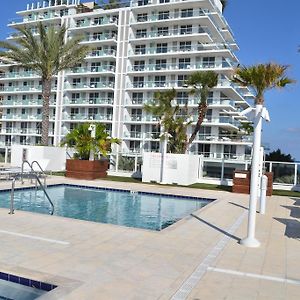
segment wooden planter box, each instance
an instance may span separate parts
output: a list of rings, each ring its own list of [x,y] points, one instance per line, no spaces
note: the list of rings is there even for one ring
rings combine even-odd
[[[91,161],[87,160],[83,160],[67,159],[66,164],[66,177],[81,179],[93,180],[98,178],[102,178],[107,176],[107,172],[109,164],[107,159]]]

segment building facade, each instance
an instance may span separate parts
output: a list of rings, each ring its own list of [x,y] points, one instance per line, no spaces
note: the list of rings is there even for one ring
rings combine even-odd
[[[58,25],[64,24],[68,25],[67,39],[79,34],[85,37],[83,43],[91,46],[92,50],[83,63],[70,70],[59,73],[53,82],[51,105],[49,140],[51,144],[58,145],[63,137],[80,122],[103,122],[112,136],[120,138],[123,142],[115,151],[125,154],[141,155],[145,151],[159,151],[160,142],[158,118],[145,112],[142,106],[153,99],[155,92],[176,88],[176,103],[188,108],[191,118],[196,122],[198,99],[190,95],[184,81],[195,71],[212,70],[219,74],[219,83],[210,93],[208,101],[209,108],[201,130],[191,148],[191,152],[214,158],[244,159],[249,153],[251,140],[240,128],[247,119],[239,113],[249,106],[245,98],[251,97],[248,89],[237,86],[229,80],[238,61],[234,53],[238,48],[230,28],[222,14],[222,6],[220,0],[134,0],[128,3],[119,5],[114,2],[101,6],[94,3],[81,3],[77,0],[52,0],[27,5],[26,9],[17,13],[21,17],[10,22],[9,27],[25,24],[35,32],[37,23],[42,22],[48,25]],[[2,113],[0,139],[0,146],[10,146],[14,144],[39,144],[41,132],[42,102],[41,93],[41,80],[33,71],[2,63],[0,67],[0,92],[2,103]],[[14,33],[7,38],[12,40],[16,37]],[[193,125],[188,129],[191,135]]]

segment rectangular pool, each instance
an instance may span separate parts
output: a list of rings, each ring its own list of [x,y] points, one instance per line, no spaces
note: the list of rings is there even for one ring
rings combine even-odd
[[[128,191],[68,185],[59,185],[48,187],[47,191],[55,206],[54,215],[103,223],[107,223],[153,230],[161,230],[183,218],[210,203],[214,199],[207,199],[191,197],[172,196],[159,194],[139,192],[132,193]],[[48,214],[50,207],[49,202],[41,190],[29,189],[16,190],[14,195],[15,203],[15,209]],[[9,207],[10,203],[10,191],[2,191],[0,194],[0,207]]]

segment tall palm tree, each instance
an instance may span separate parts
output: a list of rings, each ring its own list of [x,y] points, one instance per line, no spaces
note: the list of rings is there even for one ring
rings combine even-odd
[[[247,86],[253,88],[255,92],[255,104],[264,105],[264,95],[266,91],[275,88],[284,88],[288,84],[294,83],[294,80],[287,77],[286,72],[288,66],[281,65],[274,63],[268,63],[266,64],[260,64],[248,67],[241,67],[236,69],[235,75],[233,81],[243,86]]]
[[[16,27],[18,37],[14,42],[0,41],[0,48],[5,49],[0,52],[0,57],[11,63],[15,63],[21,67],[28,68],[34,71],[41,77],[42,85],[42,97],[43,101],[42,118],[42,132],[41,143],[48,146],[49,124],[49,105],[51,93],[51,87],[54,76],[66,69],[71,68],[82,61],[90,50],[88,46],[78,44],[82,41],[82,37],[78,36],[71,39],[66,40],[67,27],[64,25],[58,28],[53,26],[46,27],[40,21],[37,26],[37,35],[34,35],[30,28],[26,26],[22,26]]]
[[[193,142],[196,136],[200,129],[206,114],[208,107],[207,101],[210,90],[217,85],[218,81],[218,74],[213,71],[199,71],[194,73],[190,76],[186,82],[187,87],[191,87],[190,94],[195,95],[199,97],[198,110],[198,119],[192,134],[188,141],[186,145],[186,151],[188,146]]]
[[[153,101],[149,104],[144,105],[145,111],[159,117],[161,126],[164,132],[170,134],[168,146],[168,151],[179,154],[184,153],[187,136],[186,134],[187,128],[190,123],[187,121],[188,117],[187,111],[187,107],[181,108],[178,104],[174,105],[172,103],[176,96],[176,92],[175,89],[173,89],[163,92],[159,92],[155,93]]]
[[[287,66],[272,63],[260,64],[248,67],[243,67],[237,68],[234,80],[236,82],[243,86],[249,86],[255,91],[255,107],[254,130],[254,135],[252,151],[251,179],[248,223],[247,236],[245,239],[241,240],[241,243],[249,247],[255,247],[259,246],[259,242],[255,238],[256,201],[257,202],[259,179],[259,165],[261,164],[260,157],[262,122],[262,118],[267,116],[266,110],[264,107],[264,95],[267,90],[278,88],[283,88],[287,85],[295,82],[286,75]]]

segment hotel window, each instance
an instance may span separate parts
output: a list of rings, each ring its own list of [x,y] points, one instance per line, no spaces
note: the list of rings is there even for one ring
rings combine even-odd
[[[72,86],[74,87],[78,87],[80,85],[81,81],[81,79],[79,78],[73,78],[72,82]]]
[[[182,35],[187,34],[191,34],[192,32],[192,25],[184,25],[180,26],[180,34]]]
[[[80,97],[80,93],[72,93],[71,102],[73,104],[77,103],[77,101]]]
[[[158,19],[160,20],[164,20],[169,19],[169,11],[162,11],[158,13]]]
[[[203,61],[202,65],[203,63],[203,68],[214,68],[215,66],[215,57],[204,57],[202,63]]]
[[[181,10],[181,16],[182,18],[193,17],[193,9],[185,9]]]
[[[160,43],[158,44],[157,45],[156,52],[159,53],[167,53],[168,50],[167,43]]]
[[[170,28],[166,27],[159,27],[157,30],[158,36],[167,36],[168,34],[168,29]]]
[[[136,38],[142,38],[147,36],[147,29],[138,29],[136,32]]]
[[[202,155],[201,154],[205,156],[203,157],[209,157],[210,155],[210,144],[198,144],[198,155]]]
[[[142,104],[143,102],[143,93],[133,93],[132,96],[132,103],[135,104]]]
[[[166,59],[158,59],[160,60],[156,60],[155,69],[158,70],[162,70],[166,69],[167,61]]]
[[[93,120],[95,119],[97,114],[98,114],[98,109],[96,108],[89,108],[88,111],[88,118],[92,120]]]
[[[91,88],[95,88],[99,85],[100,81],[100,78],[98,77],[94,78],[91,78],[90,81],[90,86]]]
[[[169,3],[171,1],[169,0],[160,0],[159,3]]]
[[[103,22],[103,17],[96,17],[98,18],[94,18],[93,23],[95,25],[101,25]]]
[[[152,141],[151,140],[150,145],[151,152],[158,152],[160,148],[160,143],[157,141]]]
[[[142,109],[132,109],[131,112],[131,119],[134,121],[141,121],[142,117]]]
[[[133,152],[139,152],[140,150],[140,141],[130,141],[130,151]]]
[[[183,41],[185,42],[180,42],[180,51],[191,51],[191,41]]]
[[[133,87],[138,88],[140,88],[144,86],[144,77],[134,77],[133,80]]]
[[[177,83],[178,87],[179,87],[183,86],[188,78],[188,76],[186,75],[178,75],[178,79]]]
[[[166,76],[155,76],[155,87],[165,87],[166,85]]]
[[[135,61],[134,64],[134,68],[133,66],[134,71],[144,71],[145,69],[145,61],[141,60],[143,61]]]
[[[190,58],[182,58],[180,59],[179,60],[179,69],[190,69]]]
[[[137,22],[143,22],[147,21],[147,13],[139,13],[141,14],[137,14]]]
[[[97,99],[99,99],[99,93],[90,93],[89,96],[89,103],[92,104],[96,104]]]
[[[140,138],[141,138],[141,125],[131,125],[130,130],[132,134],[131,137]]]
[[[177,104],[184,104],[184,105],[188,104],[188,92],[178,92],[177,95]]]
[[[146,46],[144,45],[136,45],[135,48],[135,54],[138,54],[136,55],[141,54],[145,54],[146,52]]]

